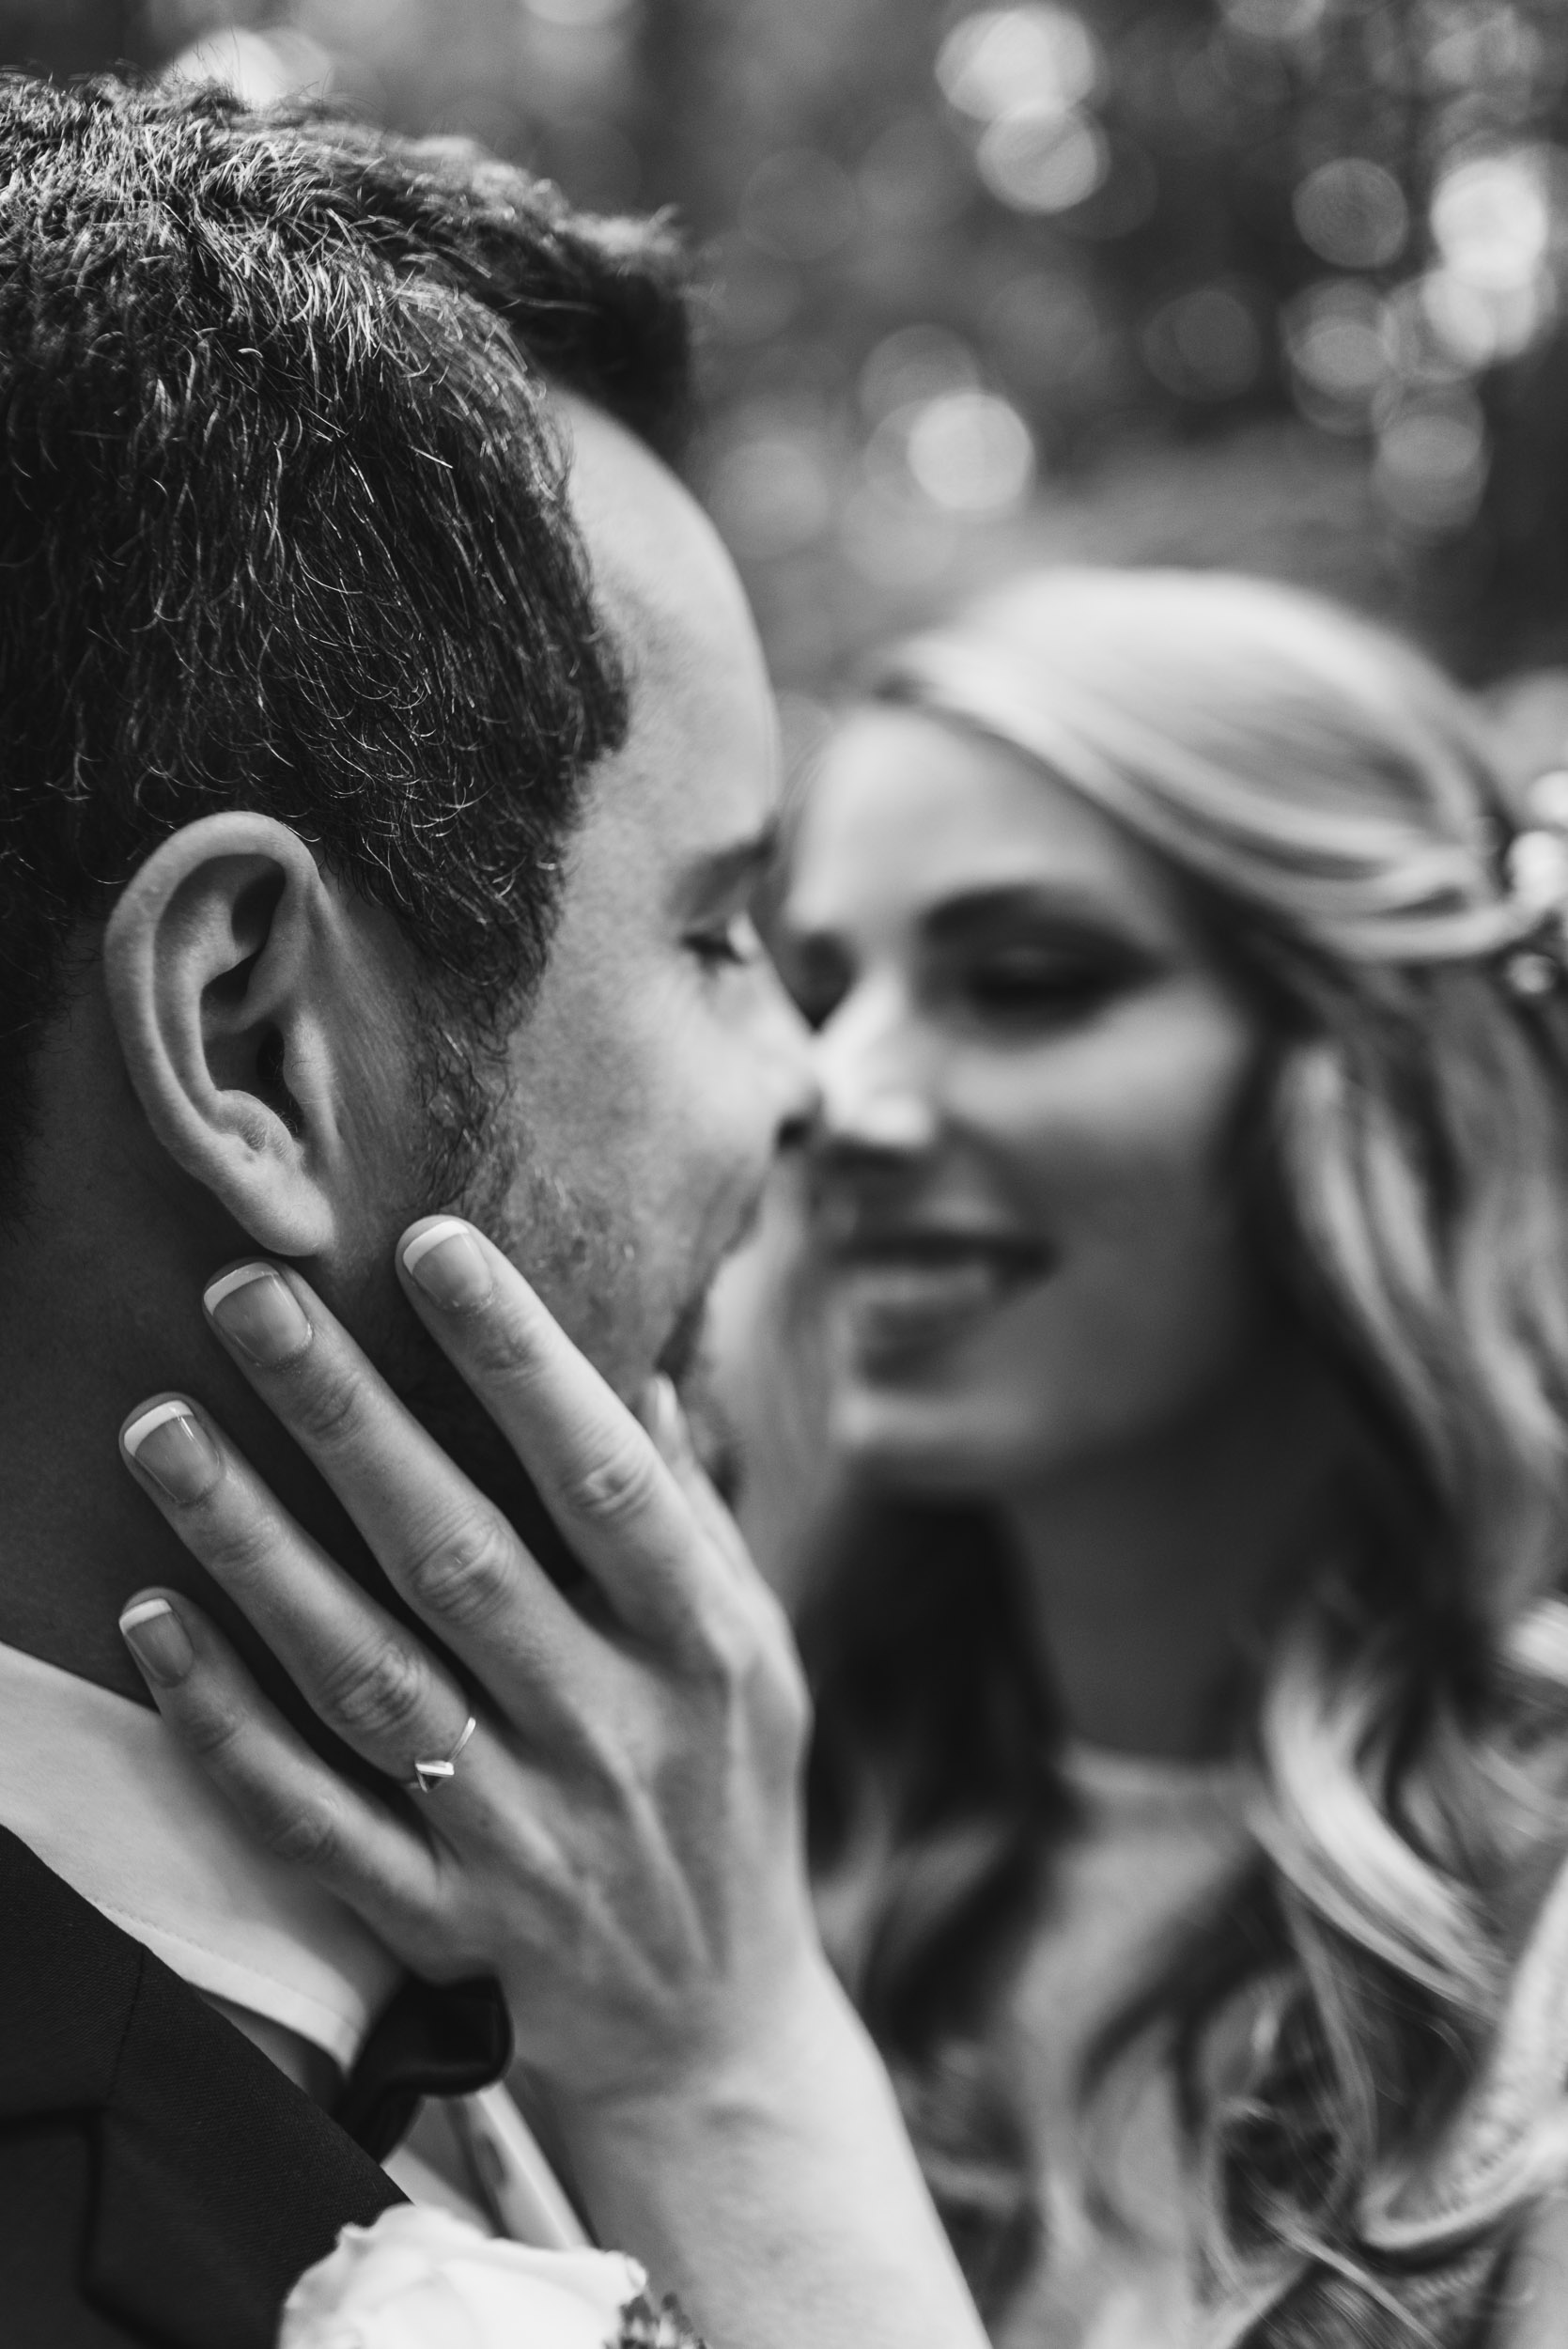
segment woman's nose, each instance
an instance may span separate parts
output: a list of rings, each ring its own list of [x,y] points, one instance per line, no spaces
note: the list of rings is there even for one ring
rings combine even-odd
[[[939,1119],[916,1039],[896,1001],[869,999],[844,1003],[819,1032],[816,1040],[815,1066],[818,1093],[817,1133],[826,1146],[889,1156],[910,1157],[929,1147],[937,1136]]]

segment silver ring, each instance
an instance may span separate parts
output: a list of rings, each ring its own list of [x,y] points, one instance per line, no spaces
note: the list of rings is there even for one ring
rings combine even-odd
[[[416,1760],[413,1765],[414,1776],[406,1782],[408,1790],[428,1796],[456,1776],[456,1765],[476,1729],[476,1718],[470,1714],[454,1745],[445,1758],[431,1760]]]

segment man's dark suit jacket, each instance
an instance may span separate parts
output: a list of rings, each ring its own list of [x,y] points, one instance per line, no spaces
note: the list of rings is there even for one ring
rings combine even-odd
[[[402,2198],[372,2155],[391,2149],[422,2092],[457,2093],[495,2077],[508,2053],[505,2011],[489,1983],[440,1992],[411,1983],[377,2027],[334,2117],[330,2117],[153,1955],[74,1893],[14,1837],[0,1829],[0,2344],[19,2349],[273,2349],[282,2300],[303,2269],[326,2254],[346,2221],[366,2223]]]

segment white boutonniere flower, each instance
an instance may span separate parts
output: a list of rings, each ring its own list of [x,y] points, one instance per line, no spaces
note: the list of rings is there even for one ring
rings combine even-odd
[[[278,2349],[702,2349],[671,2304],[656,2310],[646,2297],[646,2275],[636,2262],[620,2254],[588,2249],[541,2250],[489,2237],[444,2210],[405,2204],[384,2211],[371,2227],[345,2226],[334,2251],[301,2277],[284,2308]]]

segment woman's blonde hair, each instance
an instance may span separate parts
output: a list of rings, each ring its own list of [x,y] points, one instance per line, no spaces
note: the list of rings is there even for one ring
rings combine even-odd
[[[1311,596],[1234,575],[1059,570],[1029,577],[886,659],[876,694],[1021,751],[1159,852],[1189,886],[1219,953],[1257,990],[1271,1045],[1264,1103],[1267,1233],[1276,1267],[1362,1399],[1374,1461],[1356,1534],[1271,1638],[1250,1712],[1260,1785],[1255,1896],[1220,1920],[1142,2010],[1210,2088],[1189,2100],[1203,2172],[1206,2264],[1217,2341],[1306,2345],[1471,2340],[1540,2193],[1568,2170],[1560,2092],[1568,2061],[1568,1899],[1550,1897],[1568,1835],[1568,1639],[1554,1593],[1568,1563],[1568,986],[1531,943],[1541,911],[1510,879],[1512,810],[1475,710],[1414,648]],[[1203,2027],[1242,2002],[1249,2025],[1221,2085],[1203,2070]]]

